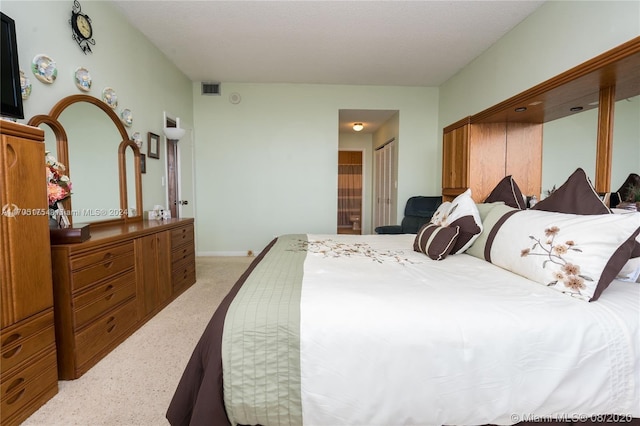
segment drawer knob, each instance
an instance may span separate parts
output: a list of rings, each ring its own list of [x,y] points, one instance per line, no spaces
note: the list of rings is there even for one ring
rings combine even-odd
[[[7,400],[7,404],[10,405],[14,404],[22,398],[25,392],[25,390],[23,387],[18,394],[8,399]]]
[[[22,337],[20,333],[15,333],[11,335],[3,342],[2,341],[2,346],[5,346],[16,341]]]
[[[109,284],[106,288],[104,293],[111,292],[105,297],[105,300],[107,300],[107,301],[113,298],[114,294],[115,293],[109,291],[112,291],[114,287],[112,284]]]
[[[114,256],[113,255],[111,252],[107,252],[103,257],[103,261],[105,261],[110,259]],[[103,264],[104,267],[107,268],[111,267],[113,263],[114,262],[110,261],[108,262]]]
[[[8,394],[12,392],[19,386],[26,381],[25,380],[24,378],[18,378],[12,382],[7,388],[6,390],[6,394]]]
[[[19,345],[14,348],[2,354],[2,357],[5,359],[9,359],[13,357],[18,354],[21,350],[22,349],[22,345]]]
[[[108,327],[107,328],[107,333],[110,333],[116,328],[117,324],[113,321],[115,321],[115,317],[111,316],[107,322]]]

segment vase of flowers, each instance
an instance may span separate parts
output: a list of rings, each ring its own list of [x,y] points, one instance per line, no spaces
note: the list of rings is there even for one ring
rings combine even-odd
[[[64,208],[61,202],[71,196],[72,184],[69,178],[65,173],[66,167],[47,151],[45,154],[45,164],[47,184],[47,193],[49,209],[50,227],[54,227],[61,228],[68,227],[70,223],[65,213]]]

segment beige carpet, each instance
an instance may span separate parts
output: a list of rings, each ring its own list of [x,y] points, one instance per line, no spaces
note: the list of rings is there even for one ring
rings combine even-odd
[[[219,303],[253,259],[252,257],[200,257],[196,259],[197,282],[188,290],[147,323],[79,379],[71,381],[59,381],[59,393],[22,424],[24,425],[110,425],[147,426],[168,424],[164,416],[184,368],[201,334]]]

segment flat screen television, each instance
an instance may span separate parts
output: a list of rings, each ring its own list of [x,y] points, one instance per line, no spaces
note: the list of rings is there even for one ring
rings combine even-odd
[[[0,109],[0,115],[4,117],[9,117],[19,119],[24,119],[20,77],[15,26],[15,21],[0,11],[1,19],[0,69],[0,96],[1,100]]]

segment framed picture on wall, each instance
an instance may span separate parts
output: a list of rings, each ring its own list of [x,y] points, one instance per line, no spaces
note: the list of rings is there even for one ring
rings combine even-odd
[[[144,154],[140,154],[140,172],[142,173],[146,173],[146,155]]]
[[[148,133],[148,157],[151,158],[159,159],[160,158],[159,153],[159,143],[160,139],[159,135],[149,132]]]

